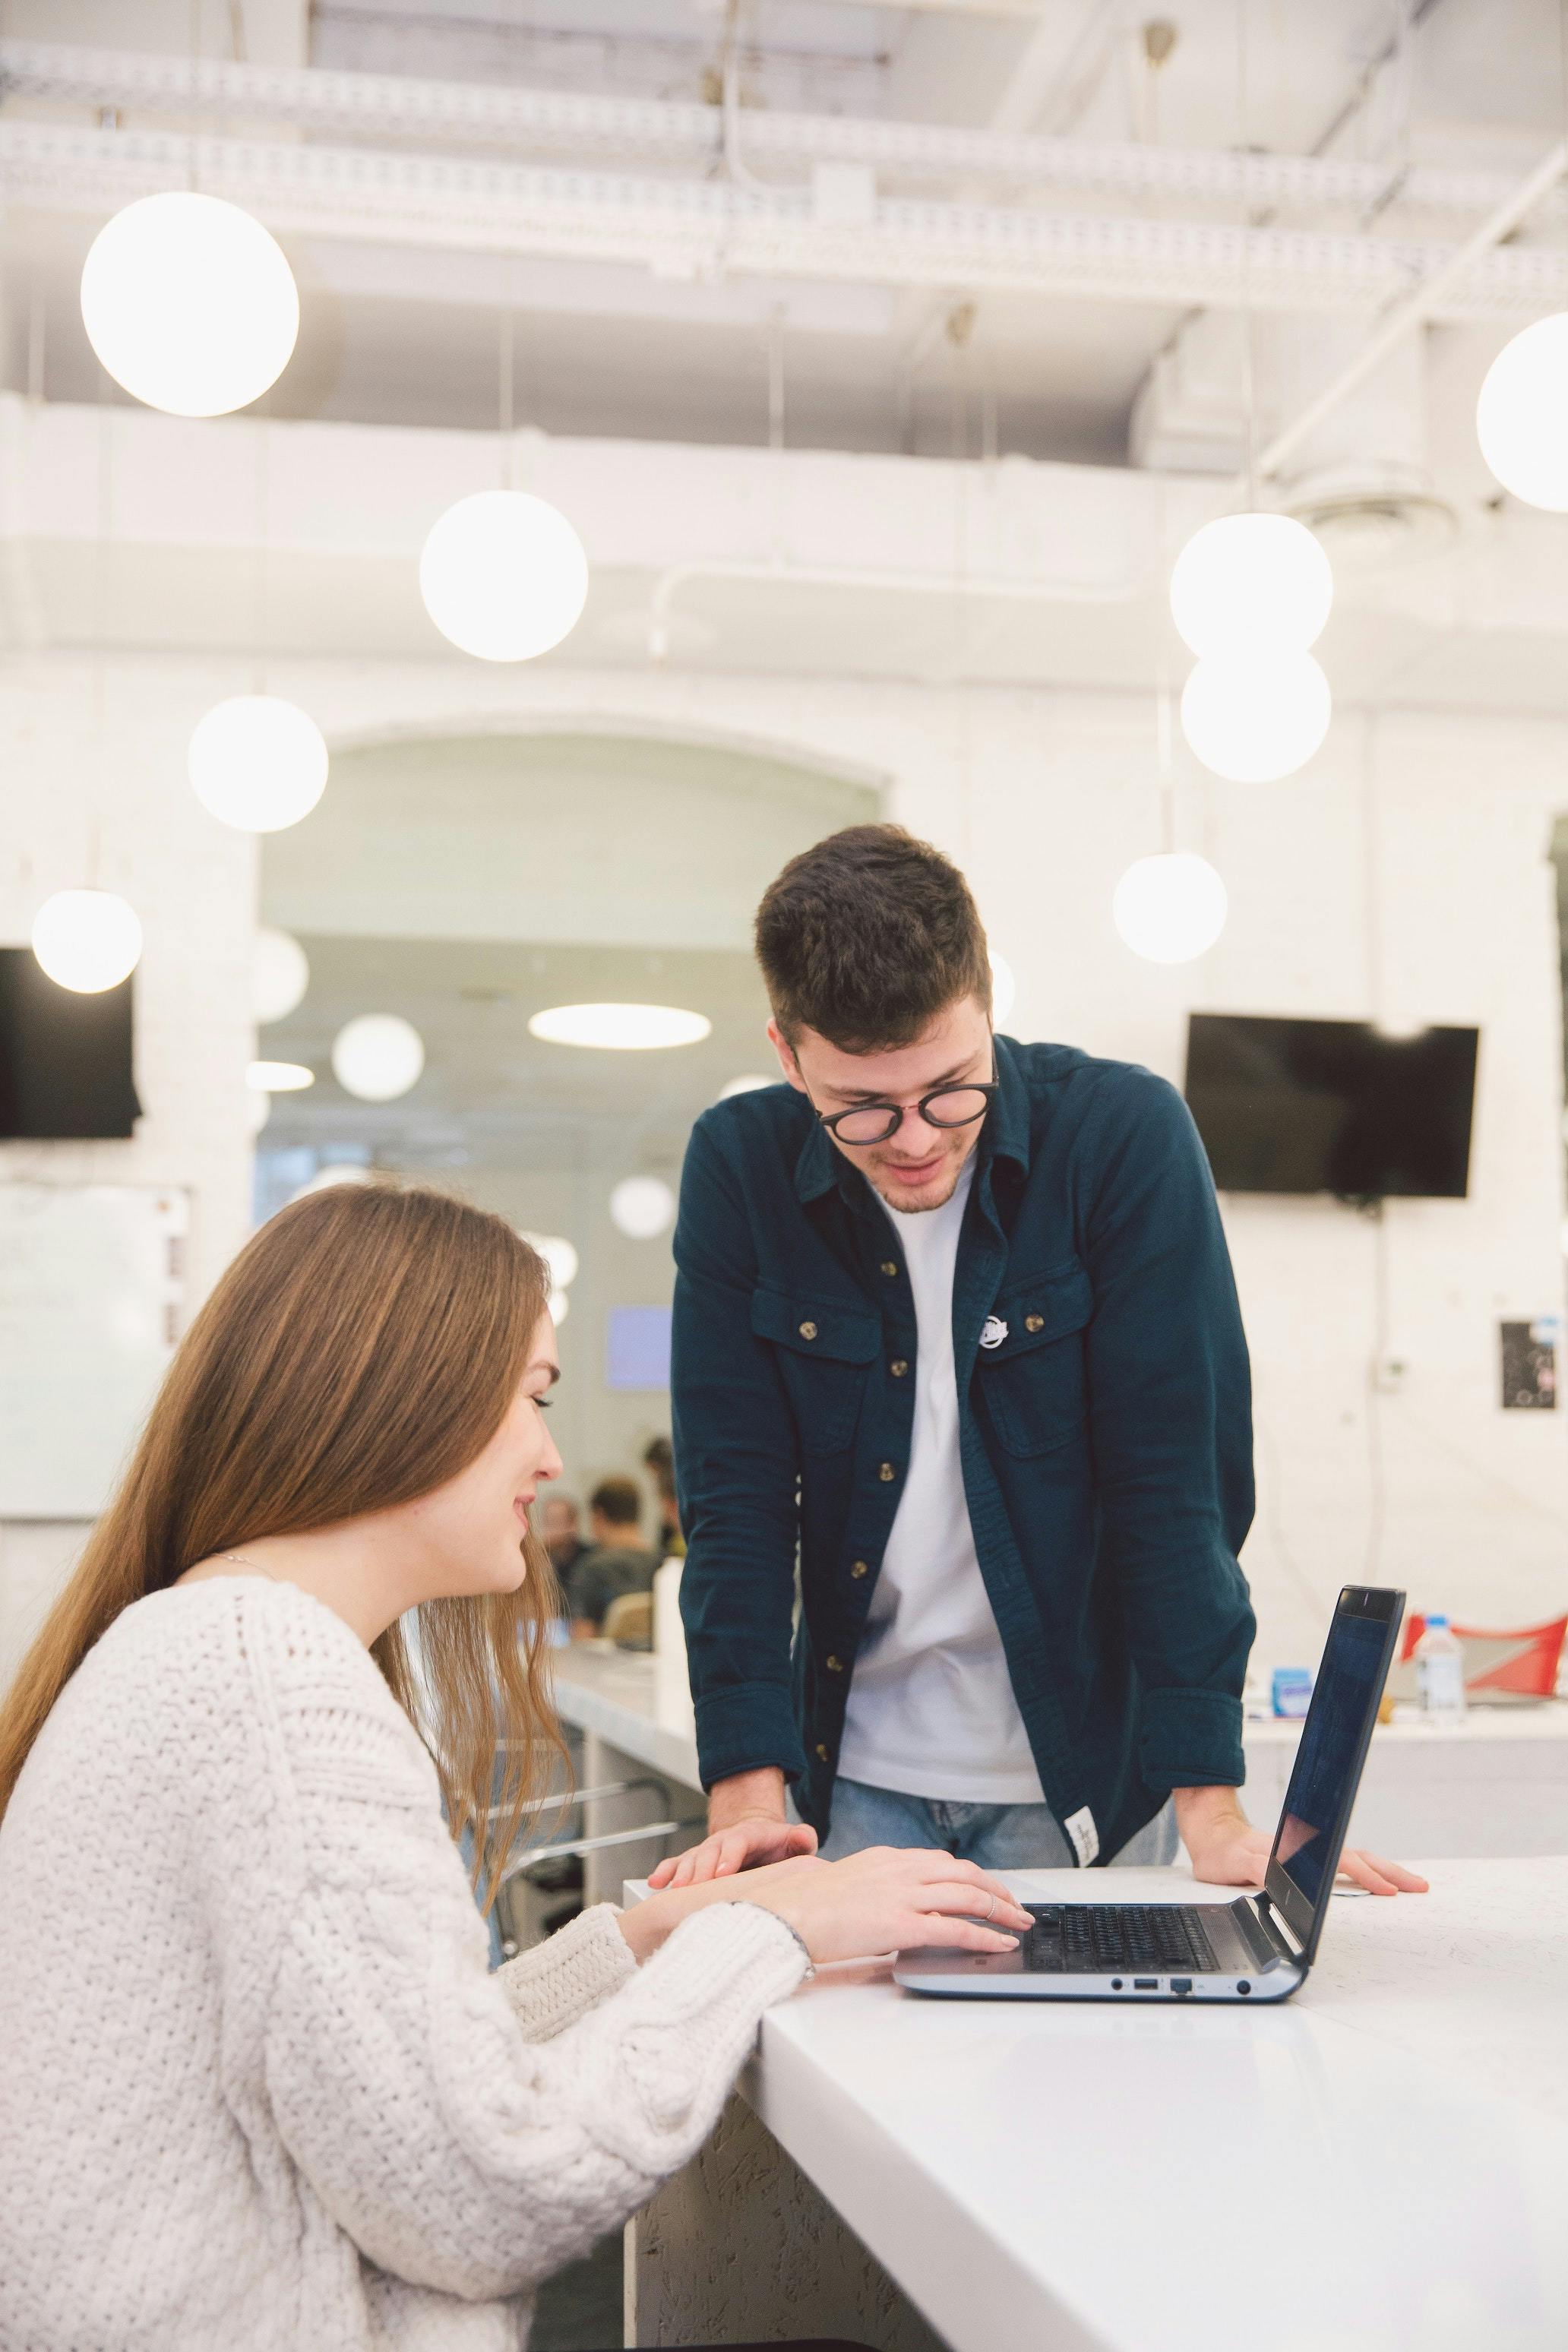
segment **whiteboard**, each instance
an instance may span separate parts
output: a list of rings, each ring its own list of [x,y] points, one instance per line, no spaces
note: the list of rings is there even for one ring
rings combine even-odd
[[[181,1326],[189,1198],[180,1189],[0,1182],[0,1519],[85,1519],[97,1516],[110,1494],[173,1354]]]

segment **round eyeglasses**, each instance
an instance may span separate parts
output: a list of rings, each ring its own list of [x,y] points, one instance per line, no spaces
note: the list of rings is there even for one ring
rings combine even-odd
[[[998,1091],[995,1082],[945,1087],[933,1090],[910,1108],[935,1129],[957,1129],[984,1118]],[[843,1145],[866,1147],[889,1139],[897,1132],[906,1114],[904,1106],[880,1102],[858,1105],[832,1115],[818,1114],[821,1122]]]

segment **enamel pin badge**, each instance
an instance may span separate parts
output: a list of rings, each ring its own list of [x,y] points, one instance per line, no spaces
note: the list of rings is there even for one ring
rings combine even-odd
[[[1001,1345],[1008,1336],[1008,1324],[995,1315],[987,1318],[982,1331],[979,1343],[982,1348],[994,1349]]]

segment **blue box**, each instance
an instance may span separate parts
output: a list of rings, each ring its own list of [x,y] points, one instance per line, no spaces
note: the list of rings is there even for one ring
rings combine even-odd
[[[1313,1684],[1313,1677],[1310,1670],[1301,1667],[1276,1667],[1271,1681],[1271,1699],[1274,1717],[1293,1719],[1302,1719],[1308,1712]]]

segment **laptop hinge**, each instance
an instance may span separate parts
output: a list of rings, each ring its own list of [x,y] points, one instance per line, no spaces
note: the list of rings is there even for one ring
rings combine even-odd
[[[1281,1911],[1272,1902],[1268,1893],[1263,1891],[1257,1899],[1257,1916],[1279,1956],[1294,1965],[1300,1965],[1304,1957],[1305,1947],[1295,1938]]]

